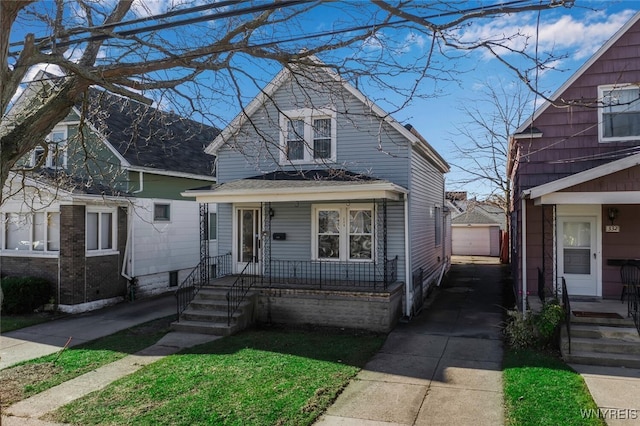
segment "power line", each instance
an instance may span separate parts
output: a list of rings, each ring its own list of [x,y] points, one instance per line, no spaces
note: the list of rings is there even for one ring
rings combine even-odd
[[[123,31],[97,35],[59,42],[54,46],[62,47],[85,42],[104,40],[119,37],[125,37],[142,33],[177,27],[195,23],[209,21],[263,11],[307,3],[305,0],[285,0],[284,2],[250,7],[227,12],[223,12],[192,18],[159,24]],[[513,0],[509,2],[495,4],[488,6],[482,6],[417,17],[425,20],[476,12],[497,10],[516,5],[529,3],[534,4],[531,0]],[[262,43],[258,46],[246,46],[250,47],[265,47],[269,45],[303,40],[325,36],[339,35],[350,32],[367,30],[372,31],[379,27],[374,24],[366,24],[332,31],[300,36],[282,40]],[[398,19],[387,22],[384,26],[389,27],[412,22],[408,19]],[[91,27],[82,32],[91,32],[103,27]],[[51,42],[39,48],[42,49],[51,47],[55,43]],[[141,19],[146,20],[157,20],[160,15]],[[20,51],[13,51],[8,54],[13,57],[19,55]],[[551,6],[556,6],[556,0],[551,0]],[[23,45],[23,42],[16,42],[11,45]],[[47,41],[51,38],[42,38]],[[563,1],[557,4],[564,4]],[[120,24],[112,24],[115,26]]]

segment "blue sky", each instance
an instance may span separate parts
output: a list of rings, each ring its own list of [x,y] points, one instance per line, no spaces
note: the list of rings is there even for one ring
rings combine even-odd
[[[619,0],[599,1],[577,0],[572,8],[559,7],[539,13],[530,12],[476,21],[459,29],[459,35],[464,41],[520,33],[528,36],[527,52],[534,55],[536,46],[540,55],[552,51],[561,58],[553,62],[555,69],[547,69],[540,72],[536,83],[540,91],[549,96],[609,38],[640,9],[640,0]],[[456,74],[454,80],[441,79],[437,74],[435,79],[426,81],[418,90],[425,98],[417,98],[396,112],[399,98],[390,90],[381,91],[362,82],[361,90],[402,123],[413,125],[448,162],[458,163],[456,150],[452,149],[452,141],[456,139],[456,127],[463,125],[468,119],[460,108],[487,107],[482,102],[487,85],[512,85],[517,77],[496,59],[480,52],[473,52],[461,58],[458,52],[452,60],[436,55],[436,59],[443,66],[464,72]],[[355,51],[336,52],[331,54],[376,56],[384,43],[392,46],[392,58],[401,64],[422,60],[429,45],[426,36],[415,31],[386,29],[379,32],[377,39],[368,39]],[[299,27],[289,29],[291,34],[317,33],[335,28],[342,28],[352,26],[359,9],[366,8],[368,3],[344,0],[327,4],[307,17]],[[256,78],[256,82],[246,82],[242,90],[246,103],[280,70],[278,64],[267,64],[245,58],[246,71]],[[180,0],[137,0],[133,6],[138,16],[158,14],[166,10],[167,5]],[[220,120],[213,123],[221,127],[238,113],[238,107],[219,107],[235,100],[231,92],[226,100],[219,96],[217,102],[211,102],[214,113]],[[464,176],[454,167],[447,177],[447,190],[466,190],[472,195],[482,196],[490,190],[479,184],[462,187],[455,182]],[[189,30],[208,30],[220,24],[208,23],[208,27],[179,29],[186,34]],[[521,48],[525,37],[518,37],[510,47]],[[411,77],[395,76],[394,84],[410,81]],[[515,60],[515,56],[504,51],[504,59]],[[461,6],[484,4],[482,0],[466,3]],[[280,34],[262,34],[265,39],[278,37]],[[535,106],[532,101],[525,118],[533,112]],[[17,32],[11,40],[21,39],[23,33]],[[43,2],[40,7],[46,8],[53,3]],[[180,39],[183,35],[176,31],[175,38]],[[160,105],[173,109],[170,105]]]
[[[559,56],[565,53],[567,57],[554,63],[556,69],[544,70],[539,76],[538,87],[546,95],[550,95],[584,63],[620,28],[640,9],[640,2],[636,0],[586,1],[577,0],[573,8],[559,8],[547,11],[540,15],[538,46],[540,52],[554,50]],[[479,53],[460,61],[460,66],[472,70],[459,77],[459,81],[446,84],[442,89],[442,95],[435,99],[417,102],[395,115],[398,120],[411,122],[439,153],[448,161],[456,163],[456,154],[451,145],[456,138],[456,127],[469,120],[461,110],[462,106],[472,107],[484,97],[485,84],[511,84],[517,80],[514,74],[495,59]],[[523,13],[512,16],[508,16],[472,26],[468,31],[468,37],[487,34],[524,32],[535,38],[537,13]],[[490,190],[481,184],[460,186],[455,181],[465,176],[454,167],[447,177],[447,190],[467,190],[469,194],[481,197]],[[533,113],[535,105],[532,99],[526,117]],[[538,98],[538,106],[542,100]]]

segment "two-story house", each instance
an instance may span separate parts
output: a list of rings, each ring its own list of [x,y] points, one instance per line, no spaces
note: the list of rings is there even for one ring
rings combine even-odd
[[[626,259],[640,258],[640,220],[640,59],[640,13],[635,16],[605,44],[571,77],[511,137],[508,170],[513,182],[512,219],[512,258],[516,281],[515,289],[522,307],[526,309],[527,295],[538,293],[538,282],[546,288],[546,292],[557,292],[564,277],[569,295],[598,299],[605,298],[621,299],[623,288],[619,266]]]
[[[315,66],[284,68],[215,139],[205,152],[217,157],[218,184],[184,193],[202,203],[216,203],[218,215],[218,253],[230,253],[232,273],[256,276],[255,285],[260,291],[256,312],[257,321],[352,327],[388,331],[403,314],[408,317],[418,309],[430,285],[437,283],[449,266],[450,240],[444,208],[444,174],[450,169],[447,163],[412,126],[403,126],[351,85],[317,61]]]
[[[78,312],[93,309],[125,299],[145,297],[173,290],[199,261],[199,247],[192,242],[198,239],[201,231],[199,226],[200,206],[180,196],[181,191],[215,182],[213,157],[202,152],[218,133],[215,129],[158,109],[91,87],[86,102],[73,109],[66,119],[56,125],[46,141],[24,158],[5,185],[0,213],[3,225],[0,231],[0,271],[3,276],[42,276],[53,284],[54,303],[61,311]],[[9,123],[27,108],[37,107],[41,95],[56,85],[56,77],[41,73],[14,104],[5,123]],[[206,239],[215,251],[216,226],[215,206],[206,206],[211,225]]]

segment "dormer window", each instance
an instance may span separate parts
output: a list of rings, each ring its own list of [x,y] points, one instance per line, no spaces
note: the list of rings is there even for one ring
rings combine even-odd
[[[45,150],[42,146],[38,146],[32,151],[31,160],[31,166],[34,167],[37,165],[44,167],[56,169],[61,169],[66,168],[67,162],[67,126],[57,126],[46,138],[48,150],[46,159],[42,160],[45,154]]]
[[[640,140],[640,87],[637,85],[617,85],[615,86],[602,86],[598,88],[598,94],[602,104],[602,108],[598,108],[599,128],[599,142],[612,142],[634,140]]]
[[[296,164],[307,163],[316,163],[336,160],[336,127],[335,112],[328,110],[320,110],[304,109],[284,112],[281,117],[281,164],[292,163]]]

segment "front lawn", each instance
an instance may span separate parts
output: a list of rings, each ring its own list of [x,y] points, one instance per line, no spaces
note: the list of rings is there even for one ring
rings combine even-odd
[[[62,408],[48,416],[50,420],[80,424],[190,425],[194,424],[265,425],[310,425],[334,400],[341,390],[383,343],[385,337],[363,334],[338,333],[326,331],[307,332],[274,330],[256,330],[246,332],[199,346],[165,358],[115,382],[102,391],[93,393]]]
[[[175,319],[175,315],[156,320],[80,345],[46,356],[24,362],[6,369],[0,370],[0,408],[5,408],[14,403],[86,373],[99,367],[115,361],[152,345],[168,332],[171,321]]]
[[[603,421],[593,416],[589,418],[584,414],[597,408],[582,377],[554,355],[530,349],[517,350],[511,349],[506,351],[504,361],[503,374],[506,411],[506,423],[511,426],[538,425],[547,425],[551,426],[560,425],[604,425]]]

